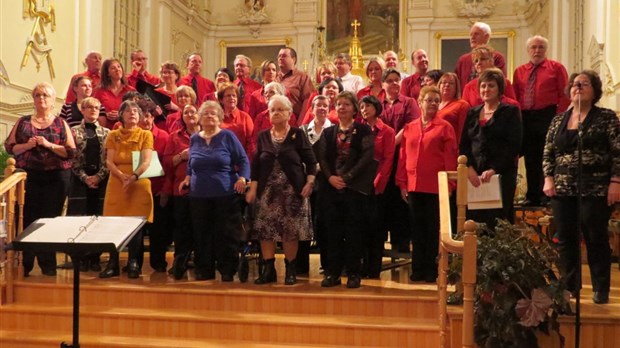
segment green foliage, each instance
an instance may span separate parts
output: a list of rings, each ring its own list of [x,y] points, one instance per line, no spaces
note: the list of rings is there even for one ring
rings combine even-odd
[[[10,158],[11,156],[5,150],[3,146],[0,146],[0,178],[3,177],[4,173],[4,169],[5,169],[7,164],[6,163],[9,157]]]
[[[569,295],[562,281],[557,276],[557,266],[558,254],[556,249],[549,244],[544,236],[539,236],[540,242],[531,237],[537,233],[531,229],[526,231],[520,230],[504,221],[499,221],[495,231],[484,228],[478,231],[477,270],[477,284],[475,292],[475,339],[478,346],[486,348],[505,347],[538,347],[536,331],[548,333],[555,330],[559,334],[558,314],[570,314]],[[458,257],[453,260],[449,280],[453,283],[459,280],[462,260]],[[560,336],[562,343],[564,338]]]

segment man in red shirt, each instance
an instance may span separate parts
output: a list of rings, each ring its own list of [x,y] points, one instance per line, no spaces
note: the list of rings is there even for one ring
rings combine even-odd
[[[215,100],[215,93],[216,89],[214,83],[210,80],[202,76],[201,73],[203,61],[201,55],[196,52],[189,55],[186,61],[186,67],[189,73],[180,79],[179,85],[185,85],[191,87],[196,94],[198,107],[206,100]]]
[[[539,205],[544,195],[542,191],[543,183],[542,158],[546,135],[551,121],[556,113],[565,111],[570,103],[570,99],[565,93],[565,89],[568,83],[568,75],[565,67],[557,61],[548,59],[546,55],[549,40],[541,36],[533,36],[528,39],[526,45],[530,61],[520,66],[514,71],[513,84],[515,95],[521,106],[522,110],[523,136],[521,153],[523,154],[525,162],[528,190],[524,204]]]
[[[417,101],[422,84],[423,79],[426,74],[428,70],[428,57],[426,52],[422,49],[418,49],[412,53],[411,60],[412,58],[412,63],[415,69],[415,73],[412,75],[404,79],[401,84],[400,94],[408,97],[412,98]]]
[[[305,73],[296,69],[297,55],[295,49],[288,47],[283,47],[278,54],[278,63],[280,71],[277,76],[276,80],[285,86],[287,91],[287,95],[293,105],[293,111],[295,115],[299,115],[298,124],[304,119],[300,115],[305,115],[310,102],[305,102],[315,90],[314,86],[309,76]]]
[[[99,52],[93,51],[88,53],[84,60],[85,65],[87,66],[87,70],[81,73],[75,74],[71,79],[68,90],[66,94],[65,100],[65,104],[69,104],[76,100],[76,96],[72,88],[73,82],[77,77],[82,76],[88,76],[91,80],[93,89],[97,88],[100,82],[100,71],[102,63],[102,56]]]
[[[262,88],[261,84],[255,81],[250,78],[252,65],[252,61],[249,57],[240,54],[235,57],[234,66],[236,77],[234,83],[237,85],[239,93],[238,98],[238,103],[237,107],[242,111],[248,112],[250,100],[253,92]]]
[[[131,60],[132,70],[131,74],[127,75],[128,84],[136,89],[137,81],[142,80],[152,85],[156,86],[160,84],[161,82],[160,78],[156,76],[151,74],[146,70],[148,59],[146,55],[142,50],[138,49],[131,53]]]
[[[458,60],[455,68],[455,72],[459,79],[462,91],[467,83],[478,76],[472,62],[471,53],[465,53]],[[491,35],[491,29],[488,24],[481,22],[475,22],[470,29],[470,47],[473,49],[481,45],[488,45]],[[498,51],[494,51],[494,67],[501,69],[506,77],[505,57]]]

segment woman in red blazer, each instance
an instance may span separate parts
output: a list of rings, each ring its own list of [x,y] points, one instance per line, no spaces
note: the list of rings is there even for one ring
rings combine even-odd
[[[404,129],[400,150],[400,158],[396,175],[396,183],[400,187],[403,200],[408,202],[411,219],[411,226],[416,226],[413,232],[412,267],[411,281],[425,281],[431,283],[436,281],[437,271],[436,259],[438,251],[439,221],[438,184],[437,175],[438,171],[455,171],[458,151],[455,133],[451,124],[446,121],[436,117],[441,99],[439,90],[432,86],[425,86],[420,92],[418,101],[421,111],[421,117],[407,124]]]

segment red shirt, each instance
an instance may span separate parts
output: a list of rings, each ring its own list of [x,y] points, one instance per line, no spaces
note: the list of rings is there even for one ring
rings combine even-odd
[[[395,179],[398,186],[405,189],[409,192],[438,193],[438,182],[437,175],[439,171],[456,171],[458,150],[453,127],[446,121],[435,117],[429,123],[423,130],[421,119],[417,119],[406,125],[404,129]]]
[[[136,89],[126,84],[116,96],[110,89],[99,88],[94,91],[93,96],[98,99],[105,108],[107,113],[111,111],[118,111],[122,103],[122,99],[125,93],[132,91]],[[105,124],[100,125],[109,129],[113,129],[114,125],[118,120],[112,120],[106,119]]]
[[[247,111],[251,118],[254,120],[258,114],[267,109],[267,104],[266,100],[264,96],[264,87],[261,88],[251,93]]]
[[[446,121],[452,125],[455,132],[456,140],[457,138],[457,144],[459,144],[463,130],[465,121],[467,117],[467,113],[470,107],[468,103],[462,99],[452,101],[443,108],[439,110],[436,116],[437,117]]]
[[[375,136],[374,158],[378,163],[377,173],[374,181],[375,195],[383,194],[390,178],[394,158],[395,144],[395,131],[390,127],[384,123],[381,119],[377,119],[375,126],[371,128]]]
[[[270,119],[269,110],[265,110],[258,114],[254,120],[254,138],[256,142],[258,135],[258,133],[264,130],[270,129],[272,126]],[[291,126],[297,126],[297,118],[295,114],[291,114],[288,124]]]
[[[181,196],[185,195],[189,192],[187,191],[183,194],[178,190],[180,183],[186,178],[187,160],[182,160],[175,168],[172,163],[173,157],[179,154],[184,150],[189,148],[190,134],[184,129],[180,129],[175,132],[170,134],[170,136],[164,152],[164,162],[163,162],[165,173],[166,173],[165,178],[166,180],[162,192],[167,194],[171,194],[175,196]]]
[[[397,133],[405,127],[405,125],[415,119],[419,118],[421,114],[417,102],[412,98],[400,95],[395,100],[391,105],[386,98],[383,102],[383,111],[380,118]]]
[[[356,96],[359,102],[362,98],[366,96],[374,96],[378,98],[382,103],[385,98],[385,94],[386,96],[385,90],[381,89],[378,95],[375,96],[372,92],[372,85],[369,85],[365,87],[358,91]]]
[[[137,82],[139,79],[144,81],[154,86],[158,86],[161,82],[160,78],[156,76],[151,74],[146,71],[145,70],[143,74],[140,74],[137,70],[133,70],[132,73],[127,75],[128,84],[133,87],[136,88]]]
[[[461,87],[461,90],[463,90],[466,84],[471,80],[470,77],[472,74],[477,77],[471,55],[471,53],[466,53],[461,56],[458,60],[455,68],[455,72],[459,79]],[[496,51],[494,53],[494,63],[495,67],[501,69],[504,75],[507,76],[504,56],[500,52]]]
[[[478,82],[478,78],[476,78],[471,81],[464,87],[462,95],[462,99],[469,103],[473,107],[484,103],[479,94]],[[520,107],[520,105],[516,98],[512,85],[508,79],[505,79],[506,84],[504,94],[501,99],[501,101],[510,104]]]
[[[551,105],[557,105],[557,112],[562,112],[566,110],[570,103],[570,99],[565,93],[565,89],[568,84],[568,75],[566,69],[561,63],[546,58],[540,65],[536,71],[536,79],[534,85],[534,104],[531,110],[538,110],[543,109]],[[513,75],[515,99],[523,105],[525,98],[529,77],[534,66],[531,62],[517,67]]]
[[[214,100],[213,93],[216,92],[216,87],[212,81],[197,74],[196,75],[188,74],[180,79],[178,84],[187,86],[192,87],[192,80],[195,76],[196,80],[197,90],[197,101],[199,106],[206,100]]]
[[[308,102],[310,96],[315,90],[314,86],[310,78],[307,74],[296,69],[293,69],[285,74],[278,72],[277,81],[283,84],[287,90],[287,94],[293,106],[293,112],[297,115],[305,115],[306,111],[309,107]]]
[[[151,130],[152,134],[153,134],[154,148],[155,153],[153,155],[156,153],[161,164],[164,166],[164,155],[167,144],[169,140],[169,135],[166,131],[162,130],[155,126],[153,126]],[[165,176],[160,177],[156,177],[150,178],[152,191],[153,194],[156,195],[162,192],[164,186],[165,180]]]
[[[230,115],[225,115],[224,119],[220,126],[223,129],[228,129],[233,132],[246,151],[247,158],[252,158],[255,150],[254,129],[254,123],[248,114],[235,108]]]
[[[243,99],[238,97],[238,108],[242,111],[249,112],[249,105],[252,93],[257,90],[262,89],[262,85],[259,83],[247,77],[243,79]],[[240,86],[241,79],[237,78],[234,82],[235,85]],[[241,90],[238,90],[239,96],[241,96]]]
[[[412,98],[417,100],[419,95],[423,78],[423,75],[419,74],[420,73],[416,73],[404,79],[401,83],[400,94],[404,96]]]
[[[97,71],[93,73],[87,70],[87,71],[73,75],[65,98],[65,104],[69,104],[76,100],[76,96],[73,90],[73,83],[77,77],[82,76],[86,76],[90,78],[92,85],[93,89],[99,88],[100,80],[100,73],[101,72]]]

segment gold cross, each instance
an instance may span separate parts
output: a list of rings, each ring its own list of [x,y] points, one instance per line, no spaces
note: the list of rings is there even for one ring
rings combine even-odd
[[[351,25],[354,29],[354,36],[357,36],[357,31],[358,27],[362,26],[361,25],[361,24],[356,18],[351,24]]]
[[[304,73],[305,72],[309,71],[308,70],[308,64],[309,64],[307,60],[304,60],[302,64],[303,64]]]

